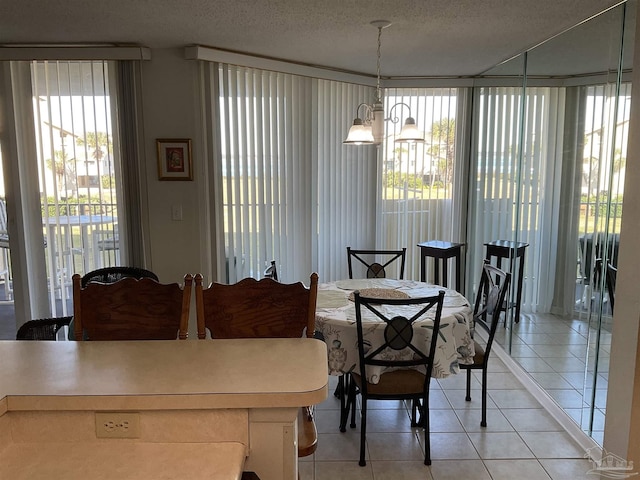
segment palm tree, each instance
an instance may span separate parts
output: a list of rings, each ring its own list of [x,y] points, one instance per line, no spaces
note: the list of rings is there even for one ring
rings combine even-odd
[[[439,121],[433,123],[431,130],[432,145],[428,149],[427,153],[438,159],[438,169],[445,174],[445,183],[450,183],[452,178],[454,166],[455,152],[455,119],[444,118]]]
[[[86,132],[84,137],[78,137],[75,142],[80,146],[86,145],[93,150],[92,156],[96,161],[100,161],[104,157],[105,153],[104,148],[109,155],[112,151],[112,143],[108,134],[104,132]]]

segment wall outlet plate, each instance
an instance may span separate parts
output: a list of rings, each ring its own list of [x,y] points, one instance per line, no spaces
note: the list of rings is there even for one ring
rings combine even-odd
[[[140,438],[140,417],[138,412],[95,412],[96,438]]]

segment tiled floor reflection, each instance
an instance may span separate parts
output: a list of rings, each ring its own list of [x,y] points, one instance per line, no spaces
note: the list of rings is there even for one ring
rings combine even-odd
[[[492,357],[489,378],[488,427],[480,428],[480,385],[478,377],[474,378],[471,403],[464,400],[464,374],[431,382],[431,446],[432,466],[423,465],[422,431],[410,427],[409,412],[403,402],[387,401],[370,402],[367,438],[367,466],[358,466],[360,431],[358,415],[356,429],[347,428],[345,433],[339,433],[339,400],[332,395],[338,377],[330,377],[330,397],[316,408],[316,417],[319,434],[318,449],[313,456],[299,459],[300,480],[414,480],[459,480],[510,480],[515,478],[564,480],[568,479],[585,480],[594,478],[588,471],[593,468],[592,462],[584,458],[585,453],[528,391],[499,359]]]
[[[598,339],[596,330],[590,329],[585,321],[575,320],[566,320],[550,314],[521,314],[521,321],[513,325],[513,333],[511,345],[511,355],[577,424],[601,445],[603,440],[611,336],[605,324]],[[506,331],[502,326],[496,335],[496,341],[507,348],[505,339]],[[596,346],[599,341],[600,355],[596,358]],[[594,371],[597,372],[594,390]],[[593,413],[589,407],[595,405]]]

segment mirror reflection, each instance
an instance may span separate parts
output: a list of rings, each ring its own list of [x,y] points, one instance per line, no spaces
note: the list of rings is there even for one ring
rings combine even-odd
[[[475,169],[472,173],[471,205],[469,230],[473,238],[469,245],[480,245],[469,252],[472,266],[490,254],[488,244],[499,239],[509,243],[506,261],[514,278],[506,309],[507,319],[496,336],[507,351],[577,424],[601,445],[603,438],[611,333],[627,145],[631,90],[629,74],[635,25],[635,2],[626,2],[486,72],[476,84],[475,97],[482,114],[474,132]],[[473,277],[471,288],[479,280]]]

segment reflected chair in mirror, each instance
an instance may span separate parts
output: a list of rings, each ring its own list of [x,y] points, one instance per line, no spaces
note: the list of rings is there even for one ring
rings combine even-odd
[[[112,266],[91,271],[82,276],[81,285],[84,288],[89,282],[109,283],[113,283],[123,278],[134,278],[139,279],[146,278],[150,278],[158,282],[159,280],[156,274],[148,270],[139,267],[119,266]]]
[[[270,266],[265,269],[263,276],[265,278],[270,278],[276,281],[278,281],[278,275],[277,271],[276,262],[272,260],[270,263]]]
[[[399,250],[357,250],[347,246],[348,271],[350,280],[354,278],[352,260],[356,260],[365,267],[366,278],[387,278],[387,269],[395,262],[398,269],[397,279],[403,279],[404,273],[406,254],[406,247]],[[375,259],[383,258],[384,263],[380,263]]]
[[[608,300],[610,304],[611,315],[613,315],[615,300],[615,288],[617,273],[617,268],[610,263],[607,263],[605,272],[603,272],[603,258],[596,258],[595,263],[593,276],[594,288],[596,291],[602,288],[606,289]],[[600,285],[602,281],[604,281],[604,285]]]
[[[606,283],[612,314],[613,314],[614,309],[615,295],[615,291],[617,275],[617,268],[610,263],[607,264],[606,279]]]
[[[83,288],[82,277],[76,273],[73,277],[73,302],[74,308],[73,331],[75,340],[169,340],[178,338],[187,339],[188,331],[189,309],[193,279],[190,273],[184,276],[184,286],[177,283],[162,284],[151,278],[138,279],[129,277],[110,283],[89,282]]]
[[[366,466],[365,454],[366,432],[369,400],[402,400],[411,401],[412,409],[412,426],[422,426],[424,430],[425,465],[431,465],[430,446],[429,401],[429,390],[444,298],[444,291],[440,291],[439,295],[421,298],[387,299],[363,297],[357,290],[354,294],[359,357],[359,368],[349,373],[347,409],[353,409],[351,427],[355,428],[354,416],[357,394],[361,394],[361,429],[359,466]],[[373,350],[365,339],[363,330],[368,328],[369,320],[363,317],[370,316],[385,323],[382,344]],[[414,336],[414,322],[427,315],[434,320],[430,341],[418,342]],[[371,383],[366,372],[371,365],[390,369],[379,376],[377,383]],[[420,423],[416,417],[416,405],[420,410]],[[348,416],[348,410],[343,418]]]
[[[203,278],[199,273],[195,277],[195,290],[198,338],[205,339],[207,329],[213,339],[246,338],[292,338],[313,337],[315,329],[315,312],[317,297],[318,275],[314,272],[310,277],[309,287],[305,287],[301,282],[290,284],[280,283],[270,278],[258,280],[248,277],[232,285],[212,283],[209,288],[203,288]],[[299,410],[298,421],[298,456],[303,457],[313,454],[317,447],[317,431],[312,407],[305,407]]]
[[[511,282],[511,274],[503,271],[489,264],[489,260],[484,260],[481,277],[475,301],[473,318],[474,326],[474,336],[479,325],[487,334],[486,343],[483,348],[474,337],[475,355],[472,364],[459,364],[460,370],[466,370],[466,401],[471,401],[471,382],[472,370],[482,370],[481,399],[481,426],[486,428],[487,382],[487,376],[488,362],[495,334],[499,321],[503,303]]]
[[[72,319],[71,315],[62,317],[47,318],[31,320],[24,323],[18,330],[16,336],[16,340],[57,340],[59,330],[66,326],[69,326]]]

